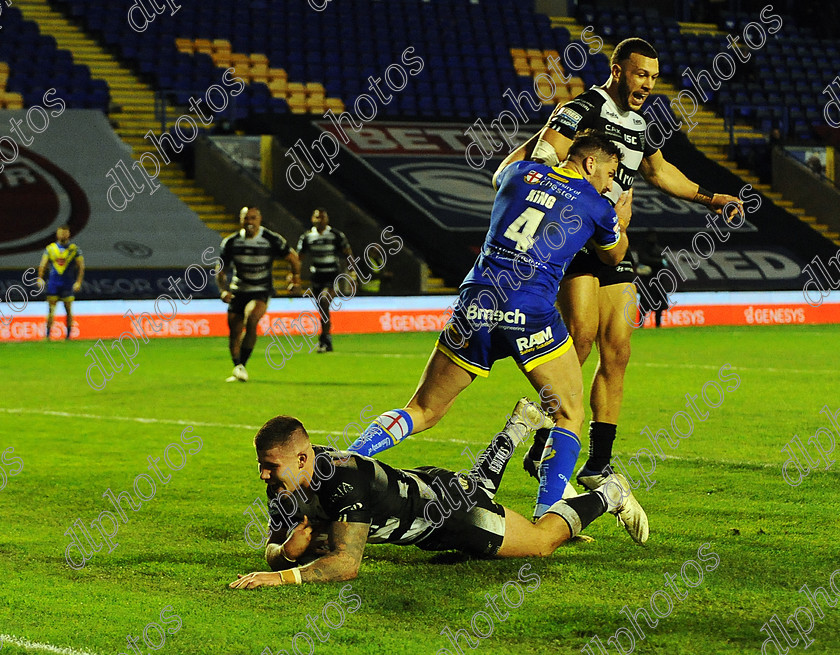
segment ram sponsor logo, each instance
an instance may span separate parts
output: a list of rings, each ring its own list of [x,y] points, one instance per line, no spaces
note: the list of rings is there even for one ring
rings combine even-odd
[[[528,337],[517,338],[516,343],[520,353],[521,354],[531,351],[537,346],[543,345],[553,341],[553,336],[551,327],[549,326],[543,330],[533,334]]]
[[[525,325],[526,319],[526,315],[517,308],[513,311],[509,311],[495,310],[482,308],[473,304],[468,307],[466,314],[466,318],[473,323],[488,323],[497,324],[501,323],[509,325]]]

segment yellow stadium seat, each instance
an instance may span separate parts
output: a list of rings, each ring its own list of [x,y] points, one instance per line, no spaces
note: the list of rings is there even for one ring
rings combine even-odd
[[[213,39],[213,45],[214,51],[221,53],[228,53],[232,52],[232,47],[230,42],[226,39]]]
[[[542,72],[547,70],[546,65],[544,61],[541,57],[530,57],[527,61],[530,69],[535,72]]]
[[[525,50],[520,48],[511,48],[510,50],[512,58],[522,58],[526,57]]]
[[[252,83],[253,82],[269,83],[268,66],[264,63],[258,63],[256,64],[252,64],[250,74]]]
[[[252,64],[264,64],[268,65],[268,58],[265,54],[261,53],[252,53],[250,56],[250,60]]]
[[[311,97],[307,99],[306,105],[309,112],[314,113],[323,114],[326,110],[326,105],[323,97],[319,98]]]
[[[235,66],[239,62],[250,64],[249,56],[243,53],[239,53],[233,52],[231,55],[231,60]]]
[[[564,84],[558,84],[556,88],[555,99],[558,103],[564,103],[572,99],[572,95],[568,87]]]
[[[305,84],[298,82],[287,82],[288,92],[291,94],[299,94],[305,97]]]
[[[525,52],[525,56],[528,57],[540,57],[540,59],[543,55],[542,51],[538,49],[526,49]]]
[[[340,114],[344,112],[345,108],[343,101],[338,98],[327,98],[325,102],[327,109],[331,109],[335,114]]]
[[[269,68],[269,77],[271,81],[283,81],[284,83],[288,81],[288,75],[285,69],[279,68]]]
[[[556,94],[556,83],[553,88],[547,77],[541,77],[535,80],[535,85],[542,104],[553,105],[554,103],[554,98]]]
[[[268,87],[272,95],[273,96],[279,98],[285,98],[287,93],[287,83],[285,80],[277,79],[278,80],[273,80],[268,83]]]
[[[180,52],[189,53],[194,52],[194,44],[192,40],[187,38],[175,38],[176,47]]]
[[[522,57],[523,58],[515,58],[513,61],[513,65],[516,71],[521,75],[529,75],[530,67],[526,58]]]
[[[250,78],[250,65],[245,62],[233,62],[234,70],[234,75],[241,78],[245,79]]]
[[[23,109],[24,105],[22,96],[17,93],[6,93],[4,99],[5,107],[8,109]]]
[[[232,54],[228,52],[216,51],[211,56],[215,65],[218,67],[222,67],[226,68],[230,67],[232,63],[231,55]]]
[[[195,45],[196,50],[201,47],[206,48],[212,49],[212,41],[208,39],[201,38],[197,38],[194,42],[194,47]]]

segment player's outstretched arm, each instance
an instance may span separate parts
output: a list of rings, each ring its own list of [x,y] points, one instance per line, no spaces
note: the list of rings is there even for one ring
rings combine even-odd
[[[743,213],[743,203],[739,198],[726,194],[713,193],[701,188],[697,183],[690,180],[675,166],[667,161],[659,150],[644,158],[639,169],[647,182],[672,196],[704,205],[718,214],[721,214],[725,205],[733,202],[739,209],[740,213]]]
[[[357,576],[370,527],[369,523],[336,522],[330,524],[329,552],[307,565],[275,572],[255,572],[244,575],[239,574],[238,579],[230,584],[231,589],[250,589],[262,586],[273,586],[306,582],[329,582],[353,579]]]

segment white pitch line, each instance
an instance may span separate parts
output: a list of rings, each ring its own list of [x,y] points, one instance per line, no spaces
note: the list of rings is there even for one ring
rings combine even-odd
[[[794,373],[809,374],[820,373],[837,374],[839,370],[835,369],[826,370],[824,369],[792,369],[768,367],[757,368],[751,367],[738,367],[732,366],[731,370],[736,371],[759,372],[784,373]],[[635,363],[634,365],[638,366],[668,368],[719,370],[720,366],[692,364],[672,364],[652,362]]]
[[[61,655],[95,655],[87,651],[79,650],[68,647],[60,647],[49,644],[29,641],[29,640],[5,634],[0,634],[0,648],[2,648],[2,643],[7,642],[24,648],[27,650],[33,650],[44,651]]]
[[[0,413],[13,414],[30,414],[101,420],[107,420],[133,422],[147,424],[151,423],[188,426],[193,427],[211,427],[256,430],[260,429],[261,425],[236,424],[168,419],[161,419],[142,417],[133,417],[64,412],[58,411],[23,408],[6,408],[0,407]],[[416,441],[433,442],[446,442],[460,444],[472,444],[476,442],[457,439],[435,439],[413,436],[412,439]],[[307,430],[309,434],[324,435],[343,434],[343,429],[330,431],[326,430]]]

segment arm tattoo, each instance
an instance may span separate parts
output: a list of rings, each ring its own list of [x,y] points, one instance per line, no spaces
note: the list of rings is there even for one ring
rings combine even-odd
[[[356,576],[367,540],[370,525],[365,523],[333,522],[331,526],[330,537],[331,552],[300,569],[303,582],[325,582],[351,579]]]

